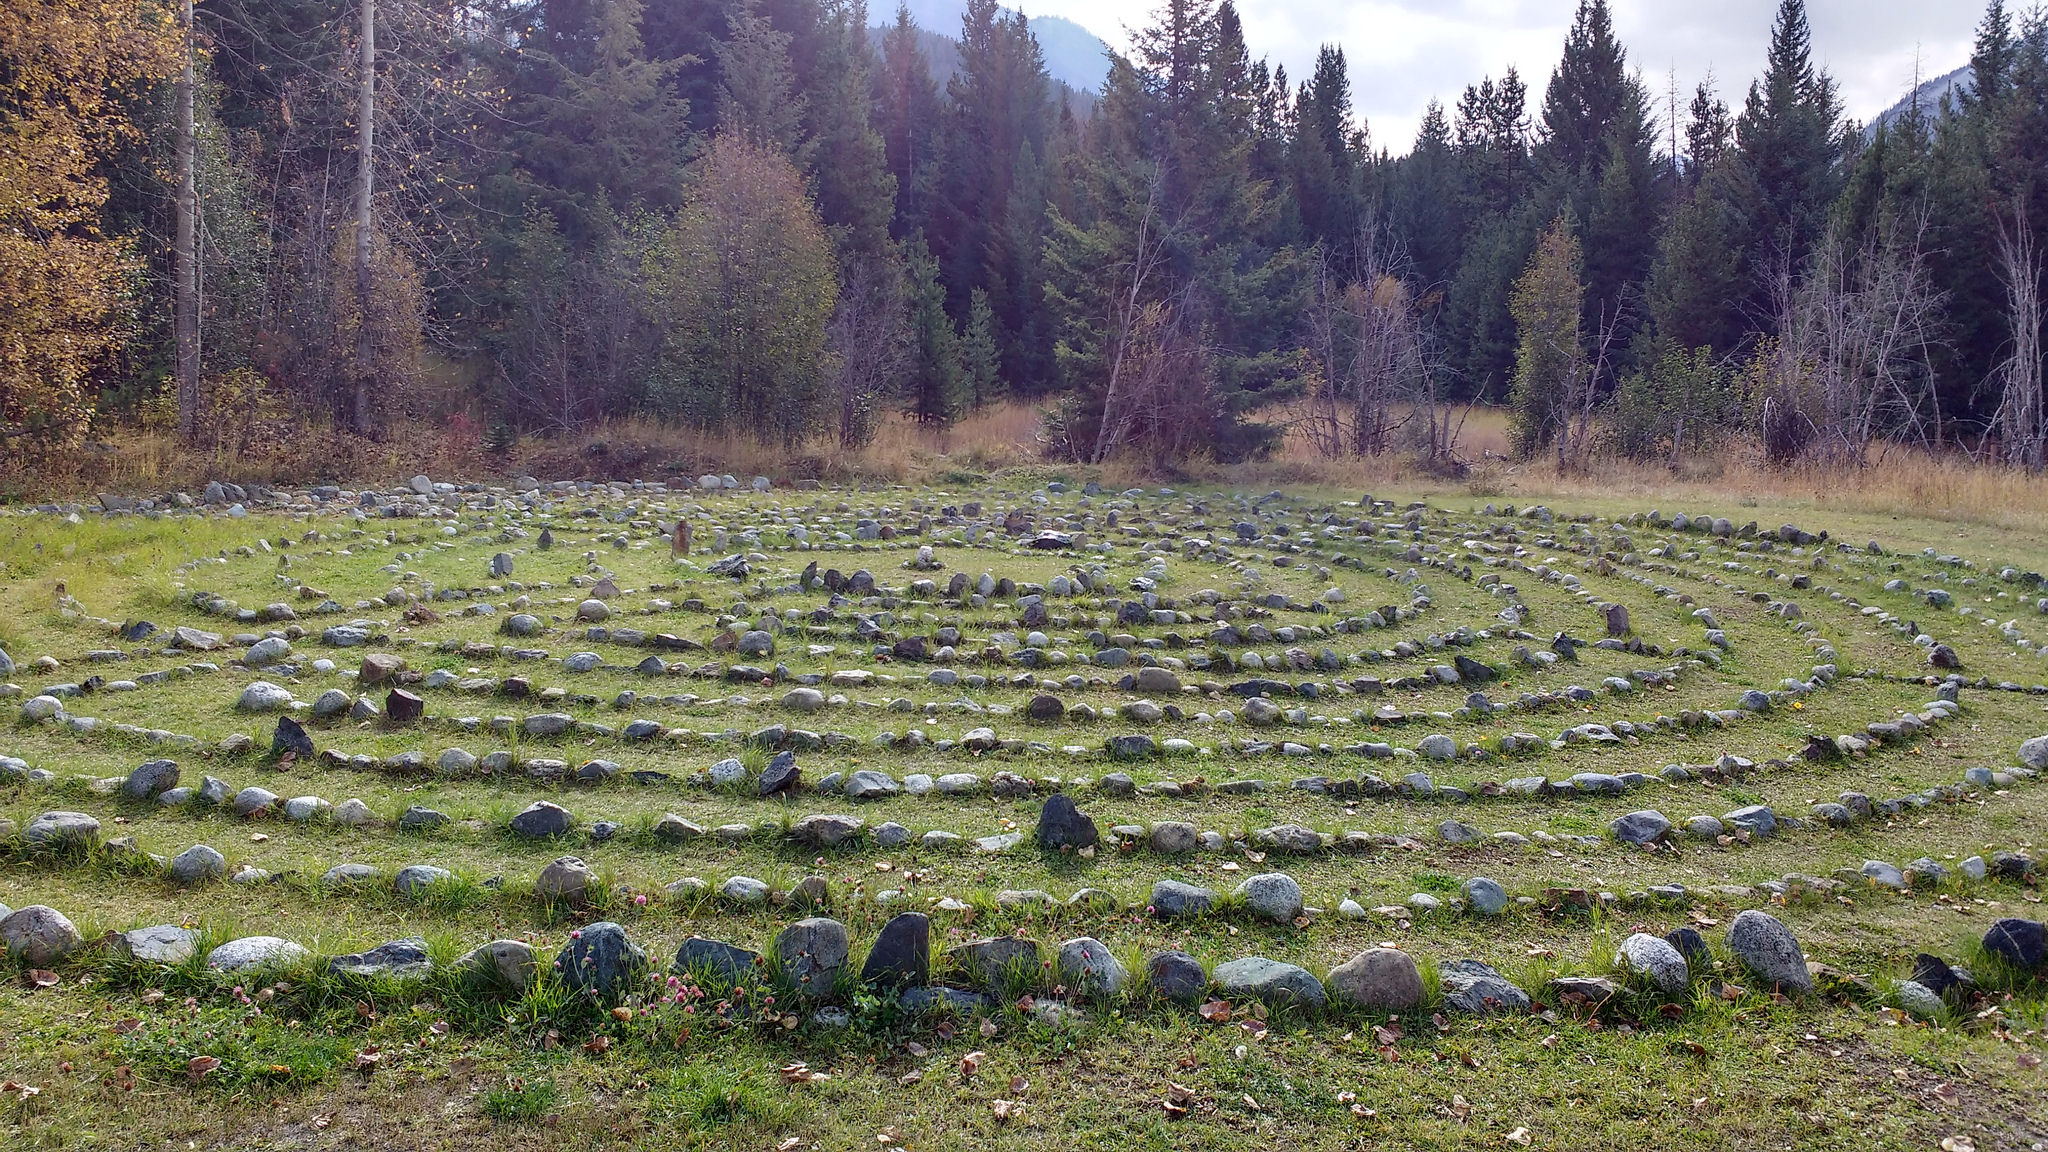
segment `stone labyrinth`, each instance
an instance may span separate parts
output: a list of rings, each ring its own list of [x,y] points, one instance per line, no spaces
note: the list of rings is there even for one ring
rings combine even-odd
[[[120,515],[249,517],[246,545],[184,560],[157,603],[57,603],[68,645],[0,658],[15,723],[0,735],[4,836],[26,891],[51,895],[0,921],[0,937],[23,965],[58,970],[104,951],[238,982],[265,965],[373,979],[481,982],[508,999],[552,989],[651,1013],[713,993],[719,1014],[829,1031],[882,1004],[948,1014],[1022,1010],[1057,1028],[1127,997],[1307,1011],[1519,1011],[1656,998],[1681,1009],[1698,983],[1724,980],[1758,994],[1839,994],[1931,1016],[1966,1009],[1986,961],[2038,972],[2048,945],[2039,922],[2009,914],[2034,881],[2022,833],[2001,851],[1943,841],[1956,811],[2012,802],[2048,764],[2036,675],[2048,653],[2048,603],[2037,574],[1783,526],[1653,511],[1613,520],[1528,508],[1075,488],[836,491],[707,477],[701,486],[430,483],[389,491],[238,492],[216,485],[197,506],[122,503]],[[1980,952],[1859,975],[1848,958],[1805,953],[1781,918],[1787,906],[1913,900],[1983,937]],[[1520,987],[1514,924],[1618,920],[1613,966]],[[1897,845],[1892,858],[1786,874],[1788,839],[1803,859],[1839,856],[1841,843]],[[137,908],[78,906],[110,872],[136,892]],[[357,918],[418,928],[397,940],[357,937]],[[1943,756],[1986,721],[1998,747]],[[157,912],[238,890],[196,919]]]

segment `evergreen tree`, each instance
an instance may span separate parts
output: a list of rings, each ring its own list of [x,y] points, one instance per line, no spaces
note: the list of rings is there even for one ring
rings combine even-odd
[[[1812,63],[1810,36],[1804,0],[1782,0],[1771,33],[1765,75],[1751,87],[1735,129],[1742,177],[1742,206],[1748,230],[1745,245],[1745,272],[1751,281],[1750,314],[1771,315],[1772,300],[1800,273],[1822,236],[1831,205],[1841,185],[1840,163],[1843,147],[1841,108],[1834,81]]]
[[[1348,70],[1341,47],[1323,45],[1312,78],[1303,84],[1296,101],[1295,134],[1293,145],[1295,197],[1304,240],[1323,243],[1344,254],[1352,248],[1360,222],[1355,170],[1363,142],[1354,126]]]
[[[1547,89],[1543,109],[1544,141],[1540,156],[1550,201],[1583,222],[1589,327],[1619,323],[1649,270],[1659,213],[1657,179],[1662,167],[1656,163],[1647,93],[1640,80],[1627,72],[1625,52],[1615,38],[1606,0],[1582,0],[1560,64]]]
[[[775,27],[752,0],[746,0],[732,17],[730,36],[717,46],[716,54],[721,76],[718,107],[719,131],[741,136],[758,148],[771,148],[801,162],[807,159],[802,153],[804,138],[802,128],[808,104],[797,91],[790,54],[792,35]]]
[[[971,296],[968,321],[958,344],[965,398],[968,405],[978,409],[1001,399],[1006,391],[1002,378],[999,351],[995,343],[994,318],[984,293],[977,290]]]
[[[879,119],[884,138],[888,167],[896,182],[892,230],[899,238],[926,225],[930,211],[936,162],[936,128],[940,118],[939,96],[907,5],[898,5],[895,22],[884,38],[882,67],[876,78]]]
[[[1007,378],[1025,388],[1043,387],[1051,380],[1041,303],[1039,256],[1045,228],[1045,155],[1054,118],[1050,83],[1039,47],[1022,15],[1004,15],[993,0],[970,0],[963,16],[960,69],[948,82],[948,107],[941,123],[936,187],[927,238],[946,288],[949,315],[965,317],[975,287],[987,293]]]
[[[806,101],[810,174],[817,206],[842,259],[883,257],[893,251],[889,232],[896,192],[884,141],[872,124],[865,0],[829,0],[820,27],[819,43],[808,85],[817,97]]]
[[[939,278],[938,267],[921,236],[914,236],[905,244],[909,290],[911,352],[906,396],[909,414],[923,423],[949,423],[962,408],[962,372],[959,345],[954,326],[945,309],[945,289]]]

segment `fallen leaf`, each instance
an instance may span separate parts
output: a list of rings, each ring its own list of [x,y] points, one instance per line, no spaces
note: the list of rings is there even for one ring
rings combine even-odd
[[[1942,1103],[1953,1106],[1960,1103],[1960,1095],[1951,1084],[1944,1082],[1935,1086],[1932,1092]]]
[[[804,1062],[795,1062],[784,1066],[780,1070],[780,1076],[786,1084],[795,1085],[821,1082],[829,1080],[829,1074],[810,1070]]]
[[[776,1152],[792,1152],[804,1143],[803,1137],[788,1137],[777,1145]]]
[[[1973,1138],[1967,1135],[1956,1135],[1943,1138],[1939,1145],[1943,1152],[1976,1152],[1976,1148]]]
[[[999,1099],[991,1101],[992,1112],[998,1121],[1005,1121],[1020,1113],[1024,1107],[1023,1102]]]
[[[924,1076],[923,1070],[914,1070],[900,1077],[898,1081],[901,1086],[909,1086],[921,1082]]]
[[[906,1044],[906,1051],[914,1058],[922,1059],[928,1055],[929,1051],[926,1047],[919,1043],[913,1041]]]
[[[598,1035],[585,1042],[583,1046],[584,1050],[594,1055],[601,1055],[607,1052],[611,1044],[611,1037],[603,1035]]]
[[[992,1020],[983,1019],[979,1026],[979,1033],[984,1038],[993,1038],[1000,1032],[998,1027]]]
[[[312,1124],[315,1129],[325,1129],[331,1125],[333,1118],[333,1113],[317,1115],[311,1119]]]
[[[1505,1136],[1506,1141],[1527,1147],[1531,1142],[1531,1137],[1527,1128],[1519,1126]]]
[[[1204,1003],[1198,1010],[1198,1015],[1205,1021],[1212,1023],[1219,1023],[1229,1021],[1231,1014],[1231,1006],[1226,1002],[1218,1000],[1213,1000]]]
[[[363,1050],[356,1055],[354,1066],[358,1071],[366,1073],[373,1071],[382,1059],[382,1054],[375,1046]],[[603,1051],[602,1047],[596,1051]],[[606,1039],[601,1037],[597,1039]]]
[[[2042,1061],[2040,1056],[2032,1053],[2019,1053],[2016,1058],[2017,1062],[2021,1067],[2031,1069],[2039,1066]]]
[[[434,1035],[444,1035],[450,1030],[450,1026],[446,1020],[440,1020],[429,1026],[429,1032]]]
[[[45,988],[54,986],[60,982],[58,975],[52,971],[39,969],[31,969],[27,975],[31,986],[37,988]]]
[[[614,1007],[611,1011],[613,1018],[621,1022],[629,1022],[633,1017],[633,1009],[629,1006],[622,1005]]]
[[[219,1067],[221,1062],[218,1057],[206,1056],[200,1056],[189,1059],[187,1073],[190,1080],[196,1084],[206,1075]]]
[[[117,1022],[113,1027],[114,1033],[124,1035],[135,1031],[141,1027],[140,1019],[129,1017]]]
[[[981,1062],[986,1056],[985,1052],[978,1050],[969,1053],[961,1058],[959,1064],[960,1072],[963,1078],[970,1078],[978,1072]]]

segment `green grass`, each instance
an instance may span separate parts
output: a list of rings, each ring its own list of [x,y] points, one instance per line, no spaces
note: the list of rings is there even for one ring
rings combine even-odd
[[[1991,680],[2048,680],[2048,663],[1961,616],[1880,586],[1898,575],[2048,640],[2048,621],[1997,567],[2048,570],[2048,538],[1933,522],[1840,517],[1843,538],[1883,537],[1892,556],[1828,556],[1832,569],[1683,536],[1679,571],[1643,570],[1714,610],[1734,643],[1719,669],[1688,670],[1675,687],[1492,717],[1453,717],[1470,688],[1449,685],[1305,703],[1332,726],[1272,731],[1311,744],[1453,735],[1460,743],[1730,704],[1735,691],[1804,674],[1817,659],[1785,621],[1701,574],[1799,602],[1849,670],[1878,672],[1729,728],[1650,729],[1620,749],[1587,744],[1455,764],[1241,756],[1194,713],[1242,708],[1236,697],[1182,696],[1187,716],[1146,729],[1211,749],[1186,759],[1113,761],[1058,751],[1136,729],[1116,719],[1047,726],[964,708],[1021,708],[1047,679],[1097,678],[1060,696],[1110,715],[1130,698],[1097,668],[957,664],[987,685],[931,686],[926,665],[878,660],[844,625],[810,626],[822,595],[781,591],[808,560],[900,584],[916,542],[806,556],[777,547],[744,585],[677,571],[651,530],[554,514],[555,550],[415,521],[0,519],[0,635],[24,687],[174,669],[196,658],[117,642],[87,617],[263,631],[196,611],[189,595],[203,588],[247,606],[300,602],[256,537],[293,540],[288,575],[335,597],[343,613],[304,619],[300,655],[335,659],[336,674],[222,671],[72,702],[101,720],[194,734],[203,747],[174,751],[185,777],[366,802],[383,823],[359,829],[126,802],[96,785],[165,750],[144,737],[0,724],[0,751],[59,774],[48,786],[0,780],[0,819],[70,807],[166,858],[197,842],[273,874],[270,884],[174,887],[145,856],[0,854],[0,901],[63,908],[86,936],[166,921],[195,925],[205,948],[245,934],[287,935],[316,954],[294,970],[244,978],[81,956],[43,988],[11,961],[0,972],[0,1079],[39,1090],[0,1097],[4,1146],[404,1147],[489,1141],[495,1146],[983,1148],[1431,1146],[1585,1148],[1927,1148],[1960,1134],[1986,1149],[2048,1139],[2035,1068],[2048,988],[1983,956],[1976,941],[1996,917],[2040,915],[2033,890],[2001,881],[1898,896],[1862,885],[1781,905],[1711,889],[1929,855],[1944,861],[2033,845],[2048,813],[2048,786],[2032,783],[1843,830],[1791,828],[1772,840],[1645,854],[1603,837],[1615,815],[1654,806],[1676,821],[1762,802],[1789,816],[1845,791],[1891,796],[2012,763],[2018,741],[2048,729],[2042,697],[1966,690],[1961,719],[1864,759],[1768,766],[1818,734],[1852,731],[1927,701],[1919,648],[1825,596],[1827,587],[1921,621]],[[1153,951],[1180,947],[1209,965],[1256,953],[1324,973],[1362,948],[1393,941],[1417,956],[1431,1000],[1396,1022],[1347,1011],[1210,1022],[1142,991],[1088,1005],[1079,1026],[1049,1029],[1028,1010],[1058,983],[1045,967],[999,972],[988,1014],[911,1016],[853,976],[883,922],[903,909],[931,910],[934,963],[969,938],[1021,932],[1050,960],[1062,939],[1093,935],[1135,976]],[[917,834],[1029,832],[1043,797],[758,798],[750,782],[711,790],[684,781],[730,755],[756,775],[771,756],[744,737],[775,723],[847,734],[850,748],[798,754],[809,783],[834,770],[1090,777],[1122,769],[1142,783],[1269,779],[1270,792],[1078,797],[1099,828],[1176,819],[1234,836],[1277,823],[1413,835],[1422,847],[1310,856],[1215,854],[930,851]],[[1618,940],[1694,922],[1713,944],[1742,907],[1768,907],[1819,958],[1877,990],[1777,1004],[1734,972],[1728,956],[1685,996],[1628,990],[1594,1017],[1440,1018],[1437,975],[1451,960],[1483,958],[1536,995],[1556,975],[1613,975]],[[306,700],[342,686],[364,651],[391,651],[415,670],[529,679],[559,700],[425,690],[431,715],[477,717],[479,730],[309,720],[317,744],[378,757],[451,748],[623,765],[604,783],[279,766],[267,755],[271,722],[230,710],[243,683],[270,677]],[[665,896],[671,881],[753,876],[779,892],[821,876],[854,947],[828,998],[849,1013],[845,1030],[814,1023],[769,963],[745,999],[719,988],[677,1002],[665,966],[692,933],[765,951],[801,909]],[[776,706],[784,688],[631,672],[648,649],[588,638],[571,621],[588,552],[627,589],[613,624],[711,642],[721,621],[799,610],[775,657],[796,672],[865,669],[879,678],[821,714],[797,717]],[[1259,623],[1310,628],[1406,596],[1405,532],[1239,572],[1171,550],[1164,595],[1254,586],[1307,602],[1336,585],[1348,601],[1334,616],[1277,613]],[[1726,751],[1761,765],[1739,784],[1654,784],[1621,797],[1476,800],[1317,796],[1287,787],[1296,776],[1429,771],[1439,785],[1712,762]],[[459,616],[467,601],[432,601],[441,622],[408,626],[391,606],[353,607],[389,589],[479,585],[496,550],[512,551],[547,651],[598,651],[606,671],[438,650],[440,639],[496,644],[517,589],[489,594],[496,617]],[[1432,612],[1379,633],[1306,635],[1302,648],[1421,649],[1345,671],[1390,680],[1450,660],[1426,635],[1491,620],[1500,600],[1442,569],[1427,569]],[[1674,647],[1701,643],[1689,609],[1572,550],[1568,533],[1515,522],[1520,547],[1631,609],[1639,636]],[[651,960],[619,1013],[565,988],[550,966],[571,932],[617,919]],[[1972,966],[1987,997],[1923,1026],[1881,1007],[1920,949]],[[1550,671],[1519,668],[1500,635],[1459,651],[1502,667],[1496,702],[1669,662],[1594,648]],[[1475,874],[1540,903],[1488,920],[1455,912],[1344,921],[1336,904],[1401,905],[1416,891],[1454,899]],[[807,519],[1001,497],[968,473],[944,478],[964,491],[799,494],[783,501]],[[406,982],[329,975],[320,960],[411,934],[426,938],[438,970]],[[783,835],[799,816],[829,810],[911,828],[908,845],[804,849]],[[692,734],[679,740],[490,732],[490,718],[553,711],[616,727],[643,715]],[[515,995],[450,967],[470,947],[507,936],[532,942],[542,977]],[[938,542],[945,569],[1047,581],[1078,558],[1006,549]],[[1206,626],[1117,625],[1094,596],[1053,601],[1048,634],[1077,653],[1087,633],[1202,636]],[[1318,915],[1303,927],[1260,922],[1229,891],[1270,869],[1294,875]],[[1526,573],[1504,573],[1537,611],[1532,633],[1600,634],[1587,605]],[[874,746],[882,731],[954,739],[981,725],[1055,750],[966,754]],[[890,611],[905,634],[953,623],[973,637],[1014,627],[1000,610],[905,604]],[[1224,893],[1211,916],[1166,924],[1141,912],[1161,876]],[[573,853],[599,875],[583,907],[542,903],[531,883],[551,859]],[[1452,499],[1432,530],[1449,555],[1487,571],[1465,538],[1512,546]],[[564,804],[580,822],[561,842],[527,842],[503,826],[537,797]],[[388,621],[388,638],[360,651],[324,648],[318,630],[359,615]],[[1447,818],[1498,831],[1597,838],[1447,846],[1435,832]],[[663,844],[650,831],[670,811],[706,828],[746,822],[754,836]],[[1118,590],[1148,564],[1138,537],[1096,528]],[[450,868],[454,879],[402,898],[387,878],[413,862]],[[344,860],[379,867],[386,882],[332,890],[317,879]],[[1616,893],[1614,907],[1545,909],[1552,887]],[[692,523],[739,527],[751,498],[713,498]],[[1699,896],[1685,908],[1628,899],[1653,883],[1682,883]],[[1212,493],[1210,514],[1175,513],[1225,535],[1238,509]],[[434,830],[395,827],[412,804],[451,818]],[[1007,889],[1047,890],[1057,907],[1003,907]],[[1918,554],[1924,546],[1971,555],[1978,567],[1957,572]],[[1109,906],[1062,903],[1082,886],[1109,891]],[[249,754],[214,747],[235,731],[255,738]],[[1625,527],[1644,559],[1661,532]],[[1411,713],[1405,725],[1371,721],[1383,703]],[[1634,512],[1618,498],[1553,507]],[[117,646],[139,655],[101,664],[84,653]],[[585,835],[598,819],[621,827],[602,844]],[[622,530],[646,549],[599,542]],[[1805,523],[1797,508],[1753,514]]]

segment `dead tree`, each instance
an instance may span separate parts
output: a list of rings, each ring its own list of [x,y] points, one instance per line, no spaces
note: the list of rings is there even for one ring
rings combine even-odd
[[[2041,260],[2023,202],[2009,220],[2001,217],[1997,253],[2000,277],[2007,291],[2012,350],[1999,370],[2002,395],[1996,418],[2003,458],[2036,473],[2043,470],[2048,449],[2048,427],[2044,427],[2043,370],[2041,336]]]

